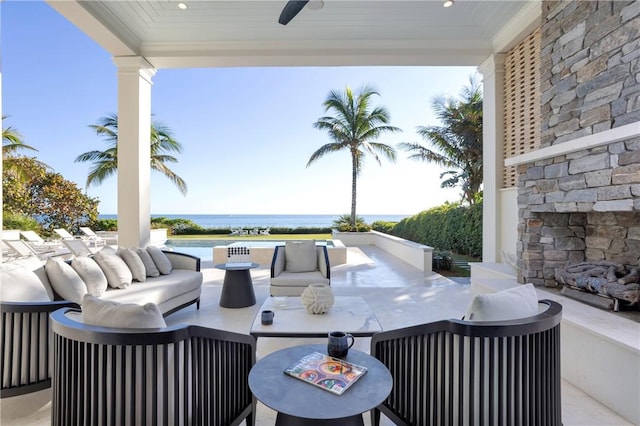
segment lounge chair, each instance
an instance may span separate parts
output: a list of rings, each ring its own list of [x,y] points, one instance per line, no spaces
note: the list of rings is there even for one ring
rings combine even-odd
[[[59,242],[46,241],[39,235],[34,231],[20,231],[20,234],[36,252],[40,253],[51,252],[57,250],[60,246]]]
[[[62,242],[69,250],[74,256],[78,257],[82,257],[89,256],[99,250],[99,248],[91,248],[86,240],[78,239],[63,239]]]
[[[33,247],[26,242],[21,240],[3,240],[3,245],[9,249],[12,252],[13,256],[20,258],[33,256],[37,256],[41,255]]]
[[[106,240],[105,240],[99,236],[91,229],[87,227],[79,227],[80,231],[87,237],[83,239],[87,241],[96,248],[102,247],[106,245]]]
[[[65,229],[63,228],[57,228],[53,230],[57,235],[61,237],[62,240],[71,240],[80,238],[82,237],[72,235],[72,234]]]

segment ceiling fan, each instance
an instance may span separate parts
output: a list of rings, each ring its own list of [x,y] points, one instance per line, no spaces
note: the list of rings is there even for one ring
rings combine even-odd
[[[280,15],[278,22],[283,25],[287,25],[309,2],[309,0],[289,0],[283,9]]]

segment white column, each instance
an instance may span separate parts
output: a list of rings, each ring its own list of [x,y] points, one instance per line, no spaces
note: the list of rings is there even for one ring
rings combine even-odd
[[[146,246],[150,240],[150,138],[151,116],[151,80],[155,73],[155,69],[141,57],[115,57],[114,61],[118,68],[118,244],[125,247]]]
[[[500,259],[501,201],[498,191],[502,186],[503,171],[504,115],[504,54],[494,54],[483,62],[477,70],[483,75],[483,203],[483,262],[496,262]]]

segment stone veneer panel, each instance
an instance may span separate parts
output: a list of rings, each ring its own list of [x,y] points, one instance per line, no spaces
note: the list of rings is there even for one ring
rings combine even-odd
[[[640,6],[638,1],[544,1],[541,48],[541,87],[546,88],[542,95],[542,113],[541,146],[546,147],[630,123],[640,121]]]

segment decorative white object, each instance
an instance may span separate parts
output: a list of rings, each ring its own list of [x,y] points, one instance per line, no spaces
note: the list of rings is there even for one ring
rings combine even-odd
[[[308,312],[314,314],[325,314],[334,304],[334,295],[330,286],[322,283],[315,283],[306,287],[301,296],[301,300],[303,305]]]

